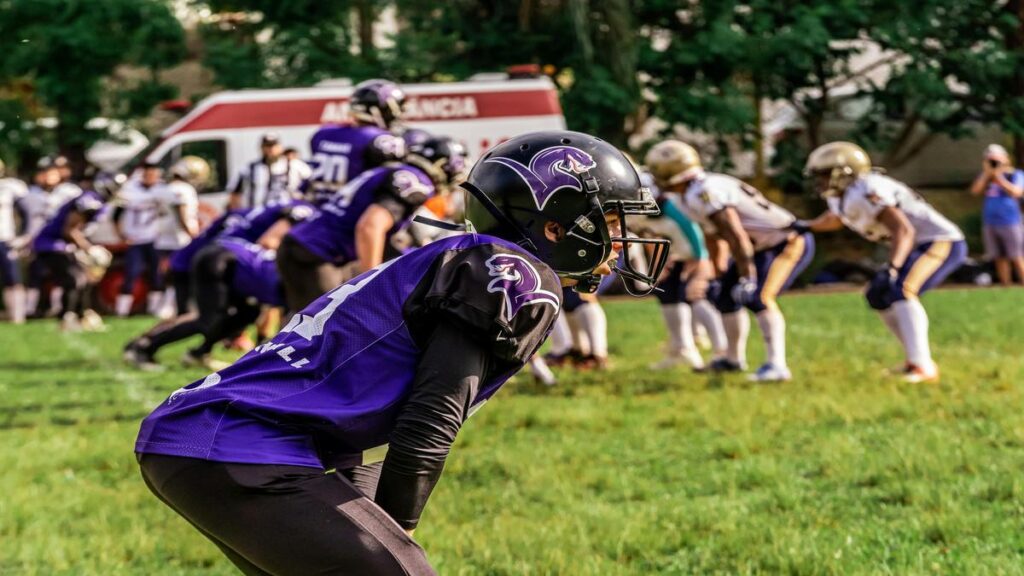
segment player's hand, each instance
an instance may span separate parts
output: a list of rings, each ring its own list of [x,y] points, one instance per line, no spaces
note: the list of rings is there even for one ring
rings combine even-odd
[[[893,303],[896,292],[898,277],[898,269],[891,264],[887,264],[885,267],[878,270],[870,282],[866,293],[866,297],[869,303],[879,309],[886,309]]]
[[[735,286],[731,289],[731,295],[733,300],[740,305],[745,306],[753,302],[756,298],[756,294],[758,287],[756,281],[748,278],[741,277]]]
[[[791,229],[799,234],[803,234],[812,231],[809,221],[798,219],[793,221],[790,225],[790,229]]]

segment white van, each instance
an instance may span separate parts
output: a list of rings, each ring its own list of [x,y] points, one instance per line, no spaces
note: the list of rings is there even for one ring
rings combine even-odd
[[[215,185],[202,194],[205,211],[222,209],[226,198],[224,192],[232,176],[260,156],[259,140],[267,132],[276,132],[285,147],[298,149],[301,158],[309,158],[309,138],[322,125],[346,121],[352,86],[328,86],[306,88],[218,92],[202,101],[168,129],[138,158],[167,167],[184,155],[197,155],[207,160],[213,170]],[[403,85],[408,95],[403,118],[406,125],[457,139],[465,144],[472,160],[488,148],[511,137],[530,131],[565,129],[565,123],[555,86],[547,77],[525,79],[472,81],[449,83]]]

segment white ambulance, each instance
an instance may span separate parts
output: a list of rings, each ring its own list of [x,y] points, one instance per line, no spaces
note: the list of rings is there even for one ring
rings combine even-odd
[[[168,167],[184,155],[196,155],[208,160],[213,171],[215,184],[201,196],[208,209],[222,207],[227,196],[223,194],[232,176],[260,156],[260,138],[267,132],[277,133],[285,147],[298,149],[301,158],[309,158],[309,139],[321,125],[345,122],[352,85],[333,86],[329,84],[308,88],[230,91],[218,93],[203,100],[165,131],[139,158]],[[403,119],[405,125],[452,137],[466,144],[472,160],[488,148],[511,137],[530,131],[564,129],[565,123],[555,86],[547,77],[520,79],[500,79],[491,76],[481,80],[449,83],[404,85],[407,95]]]

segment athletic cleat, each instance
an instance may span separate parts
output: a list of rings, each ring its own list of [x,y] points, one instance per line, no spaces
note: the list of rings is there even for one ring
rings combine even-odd
[[[591,370],[602,371],[608,368],[608,360],[604,357],[599,357],[592,355],[587,355],[579,358],[574,362],[574,367],[579,370],[584,371],[589,371]]]
[[[212,358],[210,355],[197,356],[190,352],[186,352],[182,357],[181,361],[183,365],[191,367],[202,367],[214,372],[222,370],[230,365],[230,363]]]
[[[136,347],[134,343],[131,343],[124,349],[122,357],[125,362],[132,365],[140,370],[154,372],[163,371],[164,367],[155,361],[152,355]]]
[[[742,364],[735,362],[725,358],[719,358],[712,361],[709,366],[710,371],[715,372],[741,372],[746,371],[746,366]]]
[[[78,332],[82,330],[82,326],[76,313],[69,311],[63,314],[60,322],[59,327],[62,332]]]
[[[582,358],[582,354],[577,350],[570,350],[562,354],[548,353],[543,356],[544,360],[549,367],[560,367],[574,364]]]
[[[766,363],[759,368],[756,372],[748,377],[748,380],[756,382],[782,382],[791,380],[792,376],[790,370],[786,367],[781,367],[770,363]]]
[[[105,332],[107,328],[103,321],[101,315],[90,309],[84,311],[80,321],[82,329],[89,332]]]
[[[933,383],[938,382],[940,377],[938,368],[934,363],[929,369],[908,363],[902,377],[905,382],[910,383]]]

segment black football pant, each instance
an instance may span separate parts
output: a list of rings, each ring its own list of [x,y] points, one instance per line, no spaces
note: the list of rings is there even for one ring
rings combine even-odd
[[[149,489],[162,501],[182,516],[214,543],[246,575],[304,575],[321,574],[362,576],[379,575],[435,575],[423,551],[401,527],[343,476],[308,467],[223,463],[190,458],[144,454],[138,456],[142,475]]]
[[[155,355],[159,348],[201,333],[204,337],[203,342],[190,352],[198,357],[209,354],[218,342],[237,334],[259,317],[260,306],[237,293],[232,287],[237,258],[232,251],[217,245],[212,245],[202,250],[196,255],[191,273],[198,313],[182,315],[170,322],[162,322],[137,340],[137,345],[151,355]]]
[[[343,272],[334,264],[326,262],[306,248],[288,234],[282,240],[277,252],[277,265],[285,291],[289,314],[297,313],[325,293],[339,286],[344,278]]]
[[[41,278],[50,277],[54,283],[62,289],[62,313],[69,311],[81,315],[88,304],[87,300],[88,290],[88,278],[85,271],[72,254],[65,252],[39,252],[34,261]],[[49,294],[41,294],[38,309],[44,313],[50,301]]]

